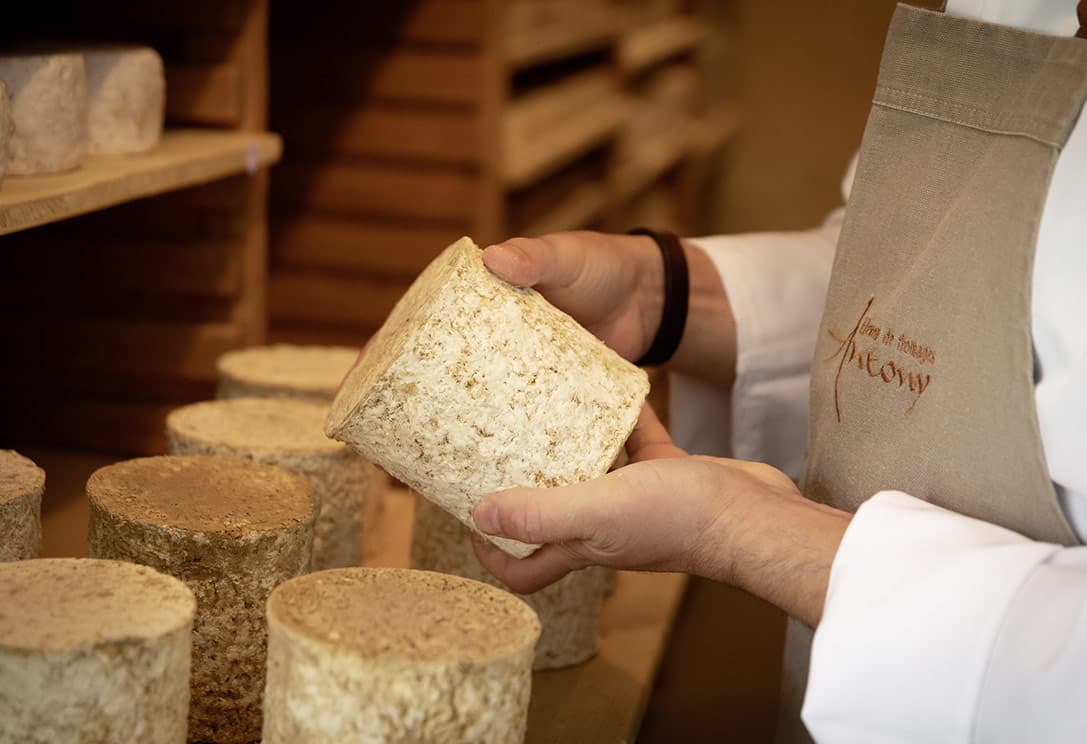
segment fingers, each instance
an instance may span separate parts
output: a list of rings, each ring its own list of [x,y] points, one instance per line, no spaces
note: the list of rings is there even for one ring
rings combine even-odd
[[[675,446],[669,434],[647,401],[643,407],[638,421],[626,444],[626,450],[631,463],[647,460],[665,458],[684,457],[688,454],[683,450]]]
[[[558,545],[545,545],[527,558],[518,559],[508,555],[492,544],[477,535],[472,534],[473,544],[477,556],[483,566],[513,591],[523,594],[529,594],[545,587],[564,577],[569,572],[588,565]]]
[[[562,243],[563,237],[548,237],[542,238],[515,238],[487,247],[483,254],[484,264],[497,276],[517,286],[530,287],[567,287],[574,283],[580,274],[584,263],[584,251],[575,249],[569,242]]]
[[[584,524],[588,517],[585,500],[578,494],[583,483],[571,486],[546,490],[518,488],[491,494],[483,499],[474,509],[473,518],[478,529],[486,534],[510,538],[528,543],[547,543],[578,539],[585,535],[588,525]]]

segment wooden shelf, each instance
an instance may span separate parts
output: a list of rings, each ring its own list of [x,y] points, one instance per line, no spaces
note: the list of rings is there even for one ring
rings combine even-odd
[[[740,127],[742,119],[739,109],[734,103],[725,102],[719,104],[706,114],[695,121],[689,138],[687,150],[689,157],[702,157],[711,153],[735,134]]]
[[[201,130],[173,130],[165,133],[159,146],[148,154],[132,155],[90,156],[79,169],[68,173],[46,176],[6,178],[0,186],[0,235],[58,221],[140,198],[187,187],[246,172],[252,173],[277,161],[282,153],[282,143],[277,135],[264,132]]]
[[[633,75],[664,60],[695,48],[705,38],[705,28],[692,18],[682,16],[666,21],[652,24],[632,30],[623,36],[617,48],[617,60],[620,70],[626,75]]]
[[[504,148],[504,183],[509,188],[520,188],[532,183],[611,138],[627,116],[629,109],[628,101],[621,94],[611,94],[582,110],[530,142],[506,141]]]
[[[515,70],[546,63],[609,47],[620,35],[628,25],[626,16],[613,10],[599,10],[576,14],[567,19],[534,28],[513,30],[504,37],[504,58],[507,69]]]
[[[560,231],[581,229],[586,227],[603,214],[607,204],[606,190],[604,186],[594,183],[586,183],[575,189],[549,212],[521,230],[525,236],[538,236]]]

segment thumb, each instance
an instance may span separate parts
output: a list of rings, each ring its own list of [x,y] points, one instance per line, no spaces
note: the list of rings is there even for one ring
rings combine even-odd
[[[473,518],[477,528],[485,534],[509,538],[529,543],[550,543],[584,539],[591,532],[593,493],[597,480],[549,489],[516,488],[491,494],[483,498],[474,509]]]

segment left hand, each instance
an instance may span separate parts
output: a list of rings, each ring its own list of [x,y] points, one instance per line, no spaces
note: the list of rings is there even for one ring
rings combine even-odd
[[[647,405],[627,445],[632,464],[594,480],[552,489],[516,488],[486,496],[474,509],[475,525],[485,533],[544,545],[524,560],[513,558],[482,539],[475,540],[476,553],[483,565],[514,591],[528,594],[556,581],[571,571],[595,564],[625,569],[688,572],[736,585],[774,603],[808,623],[815,624],[821,612],[831,565],[849,516],[803,498],[790,478],[766,464],[689,455],[677,447]]]

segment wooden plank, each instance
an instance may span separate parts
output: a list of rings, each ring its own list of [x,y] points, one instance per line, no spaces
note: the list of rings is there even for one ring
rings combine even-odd
[[[270,310],[273,322],[283,321],[296,326],[307,323],[344,328],[369,329],[380,327],[393,307],[410,285],[410,280],[395,281],[386,279],[347,278],[315,274],[296,274],[292,275],[272,275],[269,286]]]
[[[476,52],[453,49],[433,48],[380,48],[342,49],[317,47],[292,57],[276,69],[276,93],[283,105],[294,102],[335,100],[344,102],[379,99],[389,101],[459,104],[476,104],[484,72],[484,61]]]
[[[603,185],[595,183],[585,183],[576,188],[556,204],[554,208],[519,231],[521,235],[538,236],[561,231],[581,229],[591,226],[603,213],[607,204],[607,192]]]
[[[5,337],[11,354],[20,356],[33,366],[61,365],[70,370],[89,369],[124,372],[138,372],[144,375],[210,381],[215,380],[215,361],[220,355],[241,345],[241,330],[233,324],[160,323],[138,320],[89,319],[66,317],[27,318],[11,327]]]
[[[504,142],[504,175],[507,188],[521,188],[535,181],[612,138],[628,113],[629,105],[625,98],[617,94],[606,96],[567,119],[543,135],[529,140],[512,139]]]
[[[55,240],[45,243],[23,240],[19,246],[6,245],[10,257],[0,281],[6,302],[18,297],[41,298],[43,279],[47,277],[49,292],[61,294],[61,301],[72,290],[86,285],[94,293],[134,290],[230,297],[239,295],[242,284],[240,247],[236,241],[98,240],[92,232],[88,240],[72,237],[63,242]],[[18,234],[6,240],[25,237]]]
[[[370,215],[389,215],[462,221],[470,217],[474,209],[479,181],[473,173],[439,166],[409,165],[402,166],[369,162],[345,162],[333,159],[325,160],[292,161],[288,159],[274,173],[273,203],[282,213],[293,214],[315,211],[357,216]]]
[[[313,344],[331,346],[362,347],[368,339],[377,329],[348,329],[307,324],[300,326],[295,326],[283,321],[278,321],[270,327],[268,342],[273,344],[280,343],[307,345]]]
[[[168,131],[155,151],[139,156],[116,155],[88,157],[81,168],[66,174],[5,179],[0,195],[0,235],[64,219],[135,199],[206,182],[238,173],[253,172],[278,160],[282,146],[278,136],[268,133],[249,133],[202,130]]]
[[[343,104],[337,103],[302,106],[286,105],[272,112],[272,127],[289,142],[292,151],[318,155],[341,154],[390,158],[403,158],[469,164],[478,161],[480,144],[478,117],[472,109],[460,107],[409,106],[374,102]]]
[[[274,10],[273,43],[277,48],[312,49],[313,44],[357,45],[361,41],[379,40],[385,44],[398,43],[464,45],[479,44],[487,20],[482,0],[415,0],[409,3],[361,3],[356,0],[333,0],[321,4],[321,13],[315,14],[312,7],[303,3],[289,2],[277,3]]]
[[[688,16],[678,16],[673,19],[632,29],[623,35],[617,47],[616,58],[619,68],[625,75],[632,76],[665,60],[695,49],[706,37],[706,27],[695,19]]]
[[[234,127],[241,122],[244,110],[242,69],[239,65],[230,63],[198,65],[171,65],[166,68],[167,92],[166,116],[169,121],[185,124],[201,124]]]
[[[271,246],[274,270],[278,273],[290,273],[291,268],[345,269],[350,271],[413,277],[446,246],[468,232],[467,225],[434,227],[412,223],[402,224],[343,219],[315,215],[290,218],[273,222]]]
[[[562,125],[566,120],[605,97],[618,93],[617,80],[610,70],[597,68],[585,71],[568,77],[541,90],[510,100],[504,114],[503,126],[505,139],[514,147],[527,146],[535,138],[545,134],[554,127]]]
[[[578,12],[571,6],[575,12],[558,13],[553,17],[537,23],[526,22],[513,13],[509,18],[502,53],[506,66],[513,70],[546,63],[610,47],[629,24],[629,15],[621,9],[614,6],[600,6],[594,3]]]

